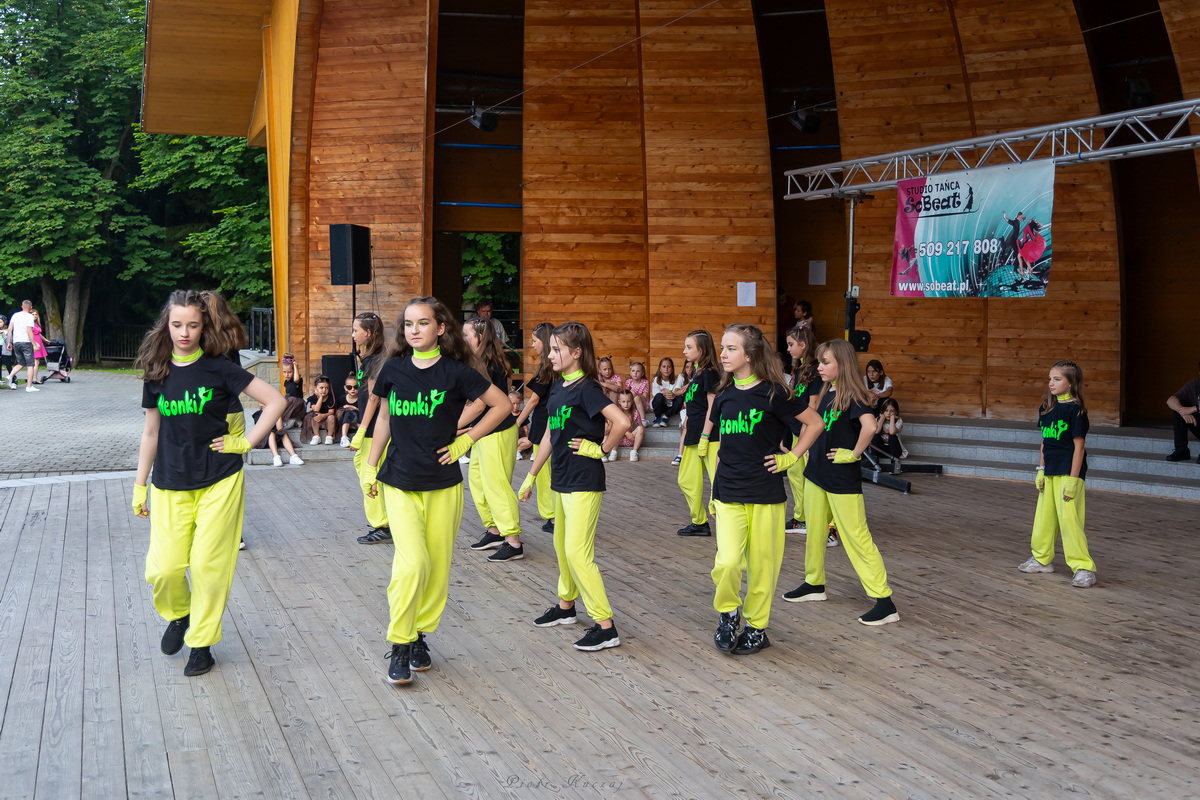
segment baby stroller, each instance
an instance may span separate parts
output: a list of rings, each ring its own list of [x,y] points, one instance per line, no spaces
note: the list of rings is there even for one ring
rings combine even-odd
[[[73,360],[67,353],[64,340],[52,339],[46,345],[46,366],[49,372],[41,381],[44,382],[57,377],[61,382],[69,383],[71,379],[69,374],[73,366]]]

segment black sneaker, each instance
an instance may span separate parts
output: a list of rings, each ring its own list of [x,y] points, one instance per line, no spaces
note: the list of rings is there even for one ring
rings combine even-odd
[[[517,560],[523,559],[523,545],[519,545],[515,547],[505,541],[487,560],[491,562],[499,562]]]
[[[799,587],[791,591],[785,593],[781,596],[785,601],[795,603],[813,601],[823,601],[827,600],[827,596],[824,585],[810,585],[806,583],[802,583]]]
[[[894,604],[890,597],[885,598],[878,598],[873,608],[857,619],[863,624],[873,626],[879,626],[900,621],[900,617]]]
[[[369,545],[378,543],[391,542],[392,538],[389,527],[380,527],[378,528],[370,528],[367,534],[357,537],[357,543]]]
[[[430,669],[431,665],[431,659],[428,647],[423,635],[419,633],[418,639],[409,645],[409,665],[412,671],[420,672]]]
[[[771,646],[765,629],[760,629],[747,625],[738,637],[732,653],[736,655],[745,655],[754,654]]]
[[[209,647],[201,647],[197,648],[192,648],[188,662],[184,670],[185,677],[195,677],[209,672],[215,664],[215,660],[211,654]]]
[[[184,643],[184,636],[190,624],[190,615],[186,615],[169,623],[162,637],[160,646],[163,654],[174,655],[180,651]]]
[[[574,607],[568,609],[564,609],[557,605],[552,606],[541,616],[534,620],[534,625],[540,627],[549,627],[559,625],[574,624],[577,620],[577,616]]]
[[[482,538],[469,546],[472,550],[481,551],[499,548],[501,544],[505,542],[505,537],[485,531]]]
[[[713,639],[717,649],[727,653],[732,651],[738,639],[738,628],[740,621],[740,610],[720,613],[719,622]]]
[[[390,662],[387,679],[391,684],[400,685],[411,683],[412,679],[410,661],[411,644],[393,644],[389,654]]]
[[[548,519],[541,527],[542,532],[553,533],[554,531],[554,519]]]
[[[698,525],[691,523],[677,531],[677,535],[682,536],[711,536],[711,530],[707,521]]]
[[[574,643],[575,648],[582,651],[598,651],[604,649],[620,646],[620,641],[615,623],[608,629],[603,628],[597,623],[587,630],[582,638]]]
[[[245,539],[241,539],[239,543],[239,551],[241,551],[245,550],[247,546],[244,540]]]
[[[1172,453],[1165,457],[1165,460],[1171,462],[1178,462],[1185,461],[1190,459],[1190,450],[1186,448],[1179,450],[1174,450]]]

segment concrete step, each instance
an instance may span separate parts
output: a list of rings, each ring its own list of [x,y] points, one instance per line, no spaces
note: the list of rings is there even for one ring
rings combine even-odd
[[[1037,466],[1040,440],[1031,444],[1001,441],[983,442],[964,442],[905,435],[903,439],[911,457],[933,462],[948,456],[1022,467],[1031,470]],[[1087,453],[1090,474],[1095,470],[1146,476],[1159,476],[1175,479],[1200,481],[1200,466],[1193,462],[1167,462],[1159,453],[1124,450],[1099,449],[1091,446],[1092,439],[1089,435]]]

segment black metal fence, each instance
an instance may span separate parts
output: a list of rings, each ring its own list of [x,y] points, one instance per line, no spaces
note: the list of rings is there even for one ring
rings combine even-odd
[[[276,350],[276,333],[274,317],[274,308],[251,308],[247,327],[247,331],[249,340],[248,349],[255,350],[261,353],[275,354]]]
[[[151,326],[143,325],[102,324],[90,330],[77,357],[77,361],[94,363],[102,361],[135,361],[141,343]]]

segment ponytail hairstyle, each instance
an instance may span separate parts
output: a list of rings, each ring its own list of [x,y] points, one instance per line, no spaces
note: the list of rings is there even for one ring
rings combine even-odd
[[[699,356],[694,363],[694,370],[698,372],[708,369],[716,370],[719,366],[716,350],[711,334],[706,330],[698,329],[689,333],[685,338],[690,338],[694,340],[695,345],[699,351]]]
[[[801,360],[794,364],[791,372],[793,388],[801,383],[809,386],[819,377],[816,368],[817,361],[816,357],[817,343],[815,335],[810,325],[795,325],[787,332],[786,337],[804,345],[804,354]]]
[[[511,372],[507,359],[501,347],[495,328],[490,319],[481,317],[474,317],[464,323],[464,329],[470,329],[479,340],[481,345],[478,355],[490,377],[490,372],[494,370],[504,374],[507,380]]]
[[[868,408],[872,407],[875,400],[868,392],[863,382],[859,378],[857,356],[853,346],[845,339],[834,339],[821,344],[817,347],[816,356],[820,360],[828,354],[838,365],[838,374],[834,409],[840,412],[848,410],[852,401],[857,401]],[[819,403],[832,386],[826,382],[818,399]]]
[[[381,318],[373,312],[363,312],[354,317],[354,321],[358,322],[361,329],[368,334],[368,338],[363,348],[363,355],[368,356],[380,353],[384,348],[384,332]]]
[[[550,338],[554,330],[554,325],[545,321],[536,325],[531,335],[538,339],[543,345],[539,363],[532,380],[544,385],[549,386],[554,382],[555,374],[549,359],[550,347]]]
[[[1068,360],[1061,360],[1052,365],[1051,369],[1056,369],[1062,373],[1068,384],[1068,390],[1082,415],[1087,412],[1082,391],[1083,375],[1082,369],[1075,362]],[[1047,388],[1043,396],[1040,411],[1046,414],[1058,404],[1057,398]]]
[[[877,389],[882,391],[885,383],[886,377],[882,363],[877,359],[873,359],[867,362],[866,369],[874,369],[879,373],[879,378],[877,382],[871,382],[869,377],[864,374],[868,389]]]
[[[757,326],[746,324],[732,324],[725,329],[725,333],[737,335],[741,340],[743,349],[750,363],[751,372],[770,387],[768,402],[773,402],[777,390],[782,391],[785,397],[790,397],[791,393],[774,346],[767,341]],[[734,376],[732,372],[725,372],[715,393],[720,393],[733,384]]]
[[[561,345],[569,349],[581,349],[579,363],[585,378],[598,382],[598,371],[593,342],[590,332],[584,324],[579,322],[568,322],[553,328],[552,336],[558,339]]]
[[[467,344],[458,321],[445,305],[433,297],[412,298],[406,305],[404,311],[411,307],[421,305],[429,307],[432,311],[435,324],[444,326],[443,333],[437,338],[441,354],[475,369],[485,376],[487,375],[481,360]],[[410,356],[413,351],[405,336],[404,313],[402,311],[393,341],[388,344],[383,361],[398,357]]]
[[[161,311],[158,319],[147,333],[140,346],[135,366],[143,371],[141,378],[145,382],[161,382],[169,373],[173,351],[173,343],[169,328],[171,310],[175,307],[193,307],[199,311],[201,322],[200,348],[207,354],[222,357],[245,347],[247,339],[245,331],[239,320],[229,309],[223,298],[215,292],[199,292],[191,290],[176,290],[170,294]]]

